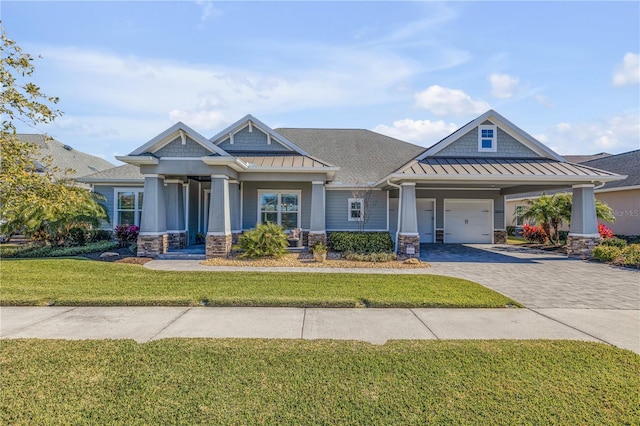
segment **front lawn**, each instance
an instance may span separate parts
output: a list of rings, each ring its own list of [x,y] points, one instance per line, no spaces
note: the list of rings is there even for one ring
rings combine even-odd
[[[558,341],[398,341],[376,346],[360,342],[324,341],[169,339],[140,344],[128,340],[110,341],[4,340],[0,352],[1,424],[363,424],[482,424],[501,425],[524,424],[639,424],[640,357],[632,352],[597,343]]]
[[[0,295],[0,305],[120,305],[146,305],[191,306],[201,304],[215,306],[352,307],[356,306],[379,307],[494,307],[521,306],[517,302],[471,281],[435,275],[412,275],[287,273],[233,272],[180,272],[152,271],[137,265],[116,264],[78,259],[36,259],[32,260],[2,260],[0,267],[2,275],[2,291]]]

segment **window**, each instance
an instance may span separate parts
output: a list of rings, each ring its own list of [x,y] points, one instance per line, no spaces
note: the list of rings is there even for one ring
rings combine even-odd
[[[524,220],[522,216],[527,210],[527,206],[523,205],[516,205],[515,212],[515,226],[518,227],[522,226],[525,224]]]
[[[493,125],[480,125],[478,128],[478,152],[497,152],[497,127]]]
[[[364,198],[348,198],[348,221],[364,221]]]
[[[262,190],[258,192],[259,212],[258,223],[265,223],[269,222],[278,224],[289,230],[290,229],[299,228],[301,219],[300,210],[300,205],[301,191],[278,191]]]
[[[140,226],[143,197],[143,190],[135,188],[115,188],[115,221],[114,226],[119,225],[135,225]]]

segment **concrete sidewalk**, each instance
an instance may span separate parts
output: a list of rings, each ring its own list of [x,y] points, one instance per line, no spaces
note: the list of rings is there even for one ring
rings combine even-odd
[[[603,342],[640,353],[640,310],[580,309],[395,309],[246,308],[185,307],[1,307],[0,312],[0,338],[95,339],[133,339],[140,342],[172,337],[322,339],[360,340],[378,344],[394,339],[566,339]]]

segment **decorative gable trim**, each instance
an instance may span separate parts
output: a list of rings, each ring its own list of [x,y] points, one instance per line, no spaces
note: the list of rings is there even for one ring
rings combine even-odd
[[[416,159],[419,161],[436,154],[458,140],[476,127],[487,124],[487,120],[491,124],[495,125],[500,129],[534,152],[542,157],[556,160],[565,163],[565,159],[527,133],[500,114],[493,110],[488,111],[462,127],[427,150]]]
[[[222,156],[229,156],[229,154],[192,129],[188,126],[181,122],[178,122],[146,143],[129,154],[129,156],[137,156],[146,153],[152,153],[157,151],[177,138],[180,138],[182,144],[185,144],[187,135],[194,141],[212,153]]]
[[[250,114],[249,114],[229,126],[208,140],[217,146],[226,140],[230,140],[230,143],[233,144],[233,135],[247,127],[249,127],[250,132],[254,131],[255,127],[267,135],[267,144],[271,145],[274,141],[304,156],[310,156],[307,152],[283,136],[274,131],[268,126]]]

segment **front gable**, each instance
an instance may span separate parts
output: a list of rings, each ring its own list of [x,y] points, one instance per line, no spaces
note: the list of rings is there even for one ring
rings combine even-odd
[[[540,159],[544,158],[564,162],[562,157],[496,112],[491,109],[427,150],[417,159],[422,160],[428,157],[488,158],[536,158]]]
[[[203,136],[183,123],[179,122],[174,125],[132,152],[128,157],[132,157],[146,155],[151,155],[157,158],[169,157],[192,158],[198,158],[204,156],[230,156],[224,150],[218,147]]]
[[[216,146],[228,152],[241,155],[246,153],[271,155],[276,154],[299,154],[305,156],[309,156],[306,152],[283,136],[279,134],[257,119],[249,114],[226,128],[210,139]]]

